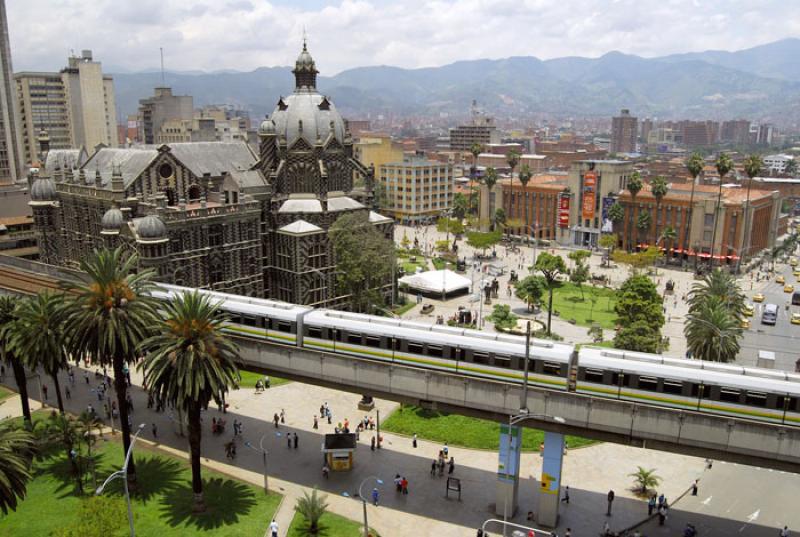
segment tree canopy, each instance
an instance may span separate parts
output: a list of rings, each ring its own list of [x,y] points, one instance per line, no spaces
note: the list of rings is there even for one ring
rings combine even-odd
[[[366,214],[353,213],[340,217],[331,227],[329,232],[336,261],[337,277],[337,289],[340,294],[349,295],[351,308],[355,311],[370,312],[375,306],[384,307],[383,287],[390,284],[392,279],[393,244],[369,222]]]
[[[535,275],[533,276],[529,276],[516,283],[515,290],[516,296],[527,303],[529,309],[534,304],[540,302],[547,288],[547,284],[543,277]]]
[[[518,317],[511,312],[509,305],[503,304],[494,305],[492,314],[487,318],[493,322],[496,328],[500,330],[509,330],[517,326]]]
[[[615,312],[618,317],[617,322],[620,327],[614,339],[615,348],[644,352],[658,352],[661,335],[660,330],[665,321],[663,310],[662,299],[655,284],[649,277],[639,274],[634,274],[625,281],[617,292],[617,301],[615,305]]]
[[[502,238],[502,232],[498,230],[496,231],[487,232],[471,231],[467,233],[467,244],[475,249],[479,249],[484,251],[488,248],[500,242]]]

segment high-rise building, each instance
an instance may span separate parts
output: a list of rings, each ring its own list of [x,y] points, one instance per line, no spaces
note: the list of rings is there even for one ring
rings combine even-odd
[[[477,103],[473,100],[471,111],[471,121],[469,125],[463,125],[450,129],[449,136],[449,146],[450,150],[461,151],[469,151],[474,144],[485,146],[489,144],[497,144],[501,142],[500,134],[495,126],[493,118],[487,115],[477,107]]]
[[[73,56],[68,58],[68,64],[60,73],[50,72],[21,72],[14,75],[19,108],[24,162],[30,166],[43,163],[45,153],[51,149],[64,149],[85,147],[91,150],[101,144],[108,147],[115,147],[119,144],[113,78],[102,73],[101,63],[93,61],[91,50],[84,50],[80,57]]]
[[[174,120],[191,122],[193,118],[193,97],[187,95],[181,96],[173,95],[170,87],[157,87],[154,92],[154,96],[140,101],[139,111],[141,134],[140,138],[146,144],[156,144],[162,126],[165,121]]]
[[[16,183],[22,176],[22,167],[16,102],[16,98],[13,86],[13,73],[5,1],[0,0],[0,185],[7,185]]]
[[[637,128],[637,118],[630,115],[629,109],[622,109],[620,115],[612,118],[612,132],[610,149],[611,153],[635,153],[637,148],[636,145],[638,131]]]
[[[68,57],[68,66],[61,71],[67,104],[70,112],[73,146],[92,149],[102,144],[108,147],[118,147],[117,136],[116,107],[113,80],[110,75],[103,75],[101,63],[93,60],[91,50],[83,50],[80,57],[74,56]]]
[[[732,143],[736,145],[744,145],[749,142],[750,120],[729,120],[722,123],[720,131],[720,141]]]

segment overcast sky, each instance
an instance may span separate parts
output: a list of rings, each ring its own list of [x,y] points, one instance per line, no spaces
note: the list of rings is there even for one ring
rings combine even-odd
[[[63,67],[70,50],[92,49],[96,60],[103,61],[106,71],[158,68],[159,48],[163,46],[167,70],[252,70],[259,66],[291,65],[300,49],[304,25],[309,35],[309,47],[323,76],[352,67],[381,64],[405,67],[437,66],[459,60],[531,55],[544,59],[572,55],[596,57],[613,50],[647,56],[712,49],[737,50],[800,34],[800,0],[347,0],[341,1],[281,0],[7,0],[14,70],[56,70]]]

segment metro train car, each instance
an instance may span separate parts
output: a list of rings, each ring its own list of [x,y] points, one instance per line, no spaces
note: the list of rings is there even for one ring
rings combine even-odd
[[[529,385],[666,407],[691,410],[800,427],[800,375],[785,372],[587,346],[577,351],[573,345],[533,339],[529,348]],[[384,317],[301,306],[274,301],[200,290],[220,302],[220,307],[231,317],[225,329],[236,336],[372,360],[520,384],[524,382],[525,337],[407,321]],[[153,295],[165,300],[187,289],[163,284]]]

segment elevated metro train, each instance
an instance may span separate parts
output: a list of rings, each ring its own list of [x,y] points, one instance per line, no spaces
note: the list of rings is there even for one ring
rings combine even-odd
[[[584,346],[578,350],[571,345],[542,340],[531,340],[528,385],[666,407],[692,410],[800,427],[800,375],[781,371],[667,357],[659,355]],[[407,321],[384,317],[307,307],[280,302],[200,290],[220,302],[220,306],[231,318],[225,329],[239,337],[427,369],[520,384],[524,381],[525,337]],[[163,284],[153,295],[164,300],[189,289]]]

